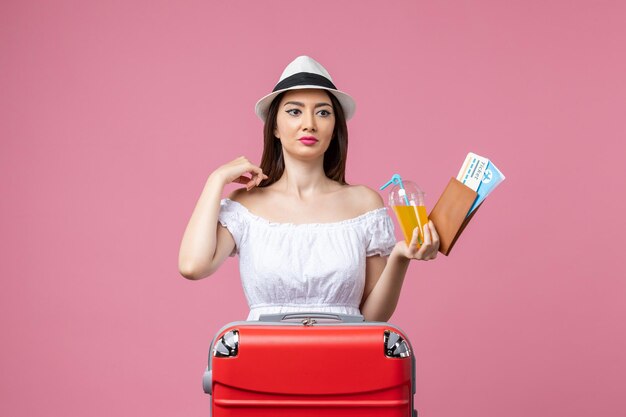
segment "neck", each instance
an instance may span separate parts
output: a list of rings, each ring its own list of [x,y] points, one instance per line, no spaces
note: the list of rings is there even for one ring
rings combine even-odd
[[[285,169],[280,179],[275,183],[277,188],[289,195],[302,200],[313,198],[317,195],[328,190],[335,182],[326,177],[323,167],[323,156],[317,159],[308,161],[294,159],[284,153]]]

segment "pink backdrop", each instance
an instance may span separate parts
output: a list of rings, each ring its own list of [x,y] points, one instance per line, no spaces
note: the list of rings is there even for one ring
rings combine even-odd
[[[0,5],[0,192],[1,275],[0,416],[208,416],[209,397],[202,393],[201,380],[212,335],[223,325],[248,314],[233,258],[212,278],[194,283],[177,274],[177,257],[180,238],[207,176],[217,166],[243,154],[259,162],[262,124],[253,113],[255,100],[270,91],[285,65],[299,54],[309,54],[327,66],[338,86],[354,95],[358,106],[350,126],[349,182],[377,187],[396,171],[416,181],[428,192],[427,205],[432,205],[469,150],[491,158],[507,176],[468,227],[450,257],[411,265],[398,309],[391,321],[408,331],[417,353],[417,405],[423,417],[623,415],[626,404],[626,289],[623,256],[626,77],[626,8],[621,1],[400,1],[384,3],[371,1],[262,1],[178,2],[156,1],[91,2],[77,1],[3,1]]]

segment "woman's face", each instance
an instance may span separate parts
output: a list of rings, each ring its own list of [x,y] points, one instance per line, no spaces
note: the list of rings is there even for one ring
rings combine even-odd
[[[280,139],[284,152],[307,157],[323,155],[330,145],[335,124],[335,116],[331,101],[326,91],[318,89],[287,90],[279,105],[274,136]]]

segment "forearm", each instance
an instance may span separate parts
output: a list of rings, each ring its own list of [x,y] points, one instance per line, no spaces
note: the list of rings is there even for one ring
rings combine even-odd
[[[185,277],[192,278],[207,274],[214,256],[217,244],[217,225],[220,208],[220,202],[224,184],[222,179],[211,175],[206,183],[186,228],[182,240],[179,253],[179,270]]]
[[[387,321],[392,315],[396,308],[399,298],[402,285],[411,260],[400,254],[395,247],[388,259],[384,269],[377,282],[361,308],[361,312],[367,321]]]

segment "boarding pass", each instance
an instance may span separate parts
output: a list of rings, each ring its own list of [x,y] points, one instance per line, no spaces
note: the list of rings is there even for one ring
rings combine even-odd
[[[477,192],[477,197],[468,214],[469,215],[477,206],[481,204],[484,200],[505,178],[502,173],[489,159],[470,152],[467,156],[457,176],[457,180]]]

